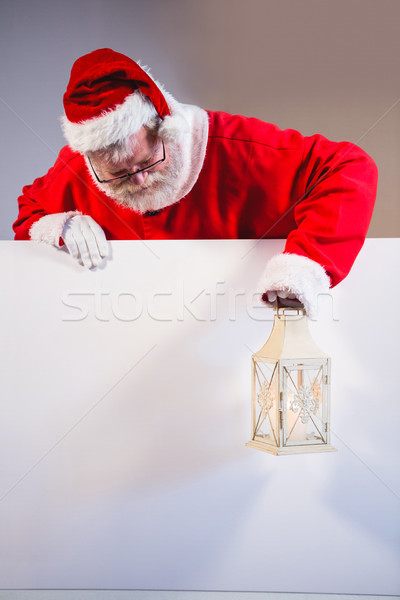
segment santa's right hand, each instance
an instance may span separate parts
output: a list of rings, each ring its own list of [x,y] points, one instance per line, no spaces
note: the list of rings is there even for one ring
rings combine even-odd
[[[109,247],[103,230],[96,222],[93,218],[87,215],[76,215],[69,219],[65,224],[61,236],[66,248],[73,258],[85,267],[89,269],[98,267],[109,254]]]

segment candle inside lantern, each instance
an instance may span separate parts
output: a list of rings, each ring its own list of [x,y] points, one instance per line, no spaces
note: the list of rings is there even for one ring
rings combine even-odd
[[[286,439],[289,441],[305,441],[307,438],[307,423],[303,423],[299,411],[295,412],[293,409],[293,404],[294,396],[292,391],[289,391],[287,396],[286,417]]]

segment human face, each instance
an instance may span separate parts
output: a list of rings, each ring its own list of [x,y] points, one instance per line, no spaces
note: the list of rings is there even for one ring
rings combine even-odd
[[[165,145],[163,141],[150,135],[143,126],[140,131],[129,139],[128,154],[122,159],[116,160],[112,154],[108,153],[97,153],[92,161],[89,156],[89,162],[98,183],[116,185],[128,182],[132,185],[141,187],[144,184],[150,174],[161,170],[166,159]],[[101,172],[101,177],[97,174],[97,170]],[[96,172],[93,162],[96,164]]]
[[[179,145],[169,140],[165,145],[165,160],[153,169],[139,173],[135,173],[130,177],[106,183],[100,183],[96,178],[88,162],[88,167],[97,186],[109,197],[119,204],[142,214],[148,211],[161,209],[174,203],[180,199],[179,191],[183,183],[182,176],[184,169],[183,153]],[[106,179],[129,173],[134,169],[143,168],[143,160],[151,160],[150,165],[162,157],[162,145],[159,139],[150,135],[144,128],[129,140],[128,151],[121,155],[118,150],[101,153],[101,152],[90,154],[93,166],[100,179]],[[156,144],[160,144],[159,151]]]
[[[150,159],[145,161],[144,166],[132,172],[127,173],[102,180],[99,178],[94,168],[89,156],[88,157],[89,163],[91,167],[96,179],[99,184],[120,182],[123,180],[128,181],[140,173],[150,172],[155,170],[158,165],[165,161],[166,157],[165,150],[165,145],[163,139],[161,141],[163,152],[162,158],[161,158],[156,161]]]

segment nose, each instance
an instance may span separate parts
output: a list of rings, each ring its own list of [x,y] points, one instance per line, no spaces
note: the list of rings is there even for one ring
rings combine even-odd
[[[130,182],[136,185],[141,185],[144,183],[148,176],[148,172],[146,171],[138,173],[132,175],[129,179]]]

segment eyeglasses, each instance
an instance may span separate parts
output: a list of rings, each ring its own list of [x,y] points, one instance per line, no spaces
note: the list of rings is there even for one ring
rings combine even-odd
[[[139,173],[151,170],[159,164],[165,161],[166,156],[165,153],[165,148],[163,140],[161,140],[162,144],[163,152],[163,157],[159,160],[152,164],[148,166],[138,170],[132,173],[127,173],[124,175],[108,179],[101,180],[98,176],[88,155],[87,156],[88,159],[93,172],[99,184],[100,183],[108,183],[113,182],[119,180],[127,179]]]

